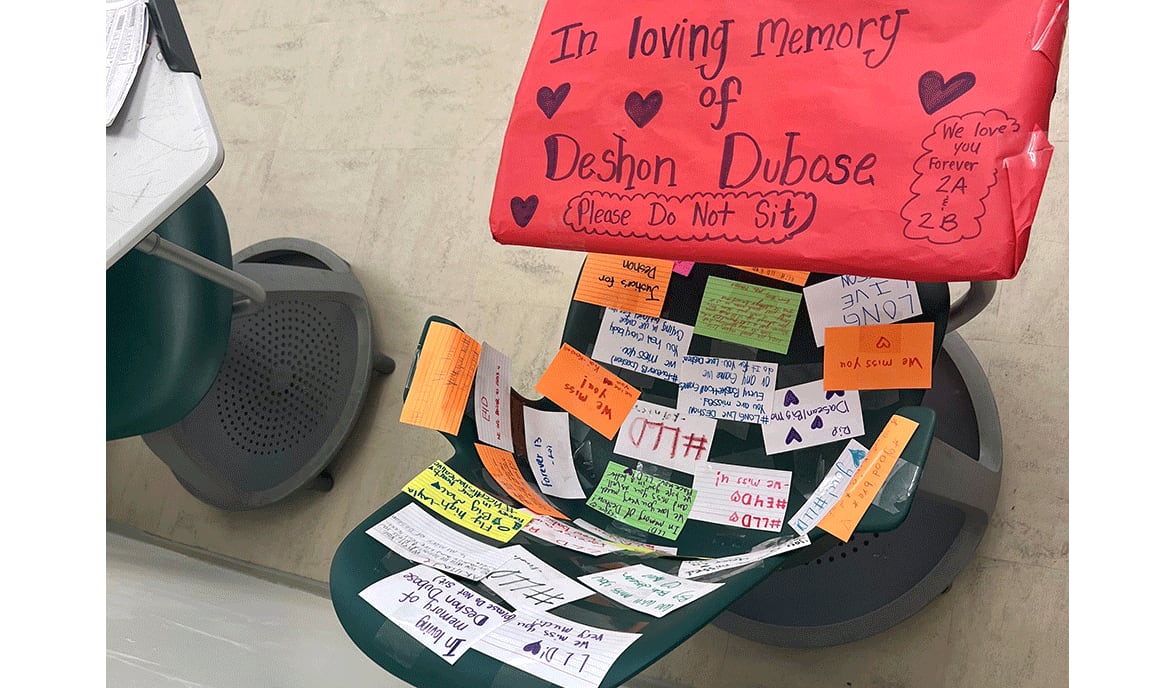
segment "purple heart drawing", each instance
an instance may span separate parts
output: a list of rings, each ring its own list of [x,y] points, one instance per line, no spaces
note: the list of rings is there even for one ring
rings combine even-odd
[[[976,78],[972,72],[961,72],[945,82],[943,77],[938,71],[928,71],[919,78],[918,85],[919,97],[924,111],[929,115],[944,107],[957,99],[975,86]]]
[[[802,442],[803,440],[801,436],[795,428],[791,428],[786,438],[786,445],[790,444],[795,441],[796,442]]]
[[[639,128],[643,128],[659,111],[663,100],[660,90],[654,90],[647,96],[643,97],[636,91],[630,93],[626,99],[625,110],[629,117]]]
[[[537,641],[524,646],[523,649],[525,651],[537,655],[541,648],[541,643]]]
[[[537,208],[538,202],[538,198],[535,194],[524,199],[518,196],[511,198],[511,209],[512,215],[517,225],[521,228],[525,228],[531,220]]]
[[[792,390],[788,390],[785,395],[783,401],[783,405],[787,407],[788,406],[799,404],[799,400]]]
[[[830,391],[826,393],[826,400],[830,400],[834,396],[838,396],[845,397],[845,391]]]
[[[820,416],[816,416],[812,422],[811,429],[817,430],[823,427],[823,421]]]
[[[551,119],[564,101],[571,88],[571,83],[563,83],[554,90],[546,86],[541,87],[536,94],[536,101],[538,106],[548,119]]]

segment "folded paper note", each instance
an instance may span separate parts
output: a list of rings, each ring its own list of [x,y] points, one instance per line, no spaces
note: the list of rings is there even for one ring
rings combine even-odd
[[[476,450],[484,466],[499,486],[512,497],[535,513],[567,519],[567,517],[546,501],[540,494],[533,490],[519,469],[514,454],[491,446],[475,443]]]
[[[826,343],[824,357],[824,385],[826,390],[859,390],[926,389],[931,388],[934,323],[911,323],[853,327],[826,328]]]
[[[472,531],[502,542],[508,541],[530,520],[531,516],[504,503],[472,484],[441,461],[436,461],[405,485],[403,492],[413,497],[419,502],[447,519]]]
[[[437,430],[453,435],[457,434],[471,391],[478,366],[480,346],[474,339],[457,328],[440,322],[432,322],[429,327],[415,366],[408,394],[405,399],[400,418],[401,422]]]
[[[673,261],[598,254],[591,254],[586,257],[573,299],[579,301],[655,317],[660,315],[673,268]]]
[[[883,324],[901,321],[923,313],[915,282],[907,280],[890,280],[878,278],[851,276],[839,276],[805,288],[803,293],[815,341],[818,347],[824,346],[826,328]]]
[[[563,344],[548,368],[535,385],[538,392],[607,438],[612,439],[639,396],[638,390],[598,363],[567,344]]]
[[[1067,0],[992,0],[981,3],[912,0],[890,7],[866,0],[822,4],[799,0],[577,2],[547,0],[506,129],[489,219],[493,236],[502,243],[661,258],[933,281],[1001,280],[1015,275],[1024,257],[1052,152],[1047,135],[1068,11]]]

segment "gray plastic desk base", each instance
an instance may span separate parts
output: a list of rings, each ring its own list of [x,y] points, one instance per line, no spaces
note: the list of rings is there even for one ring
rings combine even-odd
[[[945,590],[970,561],[986,529],[1000,489],[1002,441],[997,407],[983,370],[965,342],[954,332],[948,334],[934,372],[935,387],[926,394],[923,404],[936,410],[938,419],[936,435],[909,516],[900,528],[887,533],[858,534],[804,565],[777,572],[736,602],[713,622],[718,628],[761,643],[784,647],[825,647],[856,641],[887,630],[918,612]]]

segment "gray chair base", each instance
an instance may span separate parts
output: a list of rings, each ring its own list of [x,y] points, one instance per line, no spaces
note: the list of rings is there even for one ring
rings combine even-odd
[[[328,490],[333,482],[326,469],[353,428],[374,372],[392,373],[395,363],[373,349],[371,316],[364,291],[345,261],[323,246],[301,239],[273,239],[256,244],[234,254],[234,270],[263,286],[267,296],[263,307],[234,317],[226,356],[215,382],[198,407],[182,421],[143,438],[150,449],[169,466],[181,484],[198,499],[227,511],[265,507],[303,488]]]
[[[955,331],[948,333],[934,371],[935,386],[925,395],[924,404],[937,412],[936,435],[908,518],[894,532],[857,535],[804,565],[777,572],[733,604],[712,623],[721,629],[760,643],[784,647],[825,647],[856,641],[887,630],[918,612],[949,587],[973,556],[995,507],[1001,481],[1002,439],[996,405],[986,377],[971,350]]]

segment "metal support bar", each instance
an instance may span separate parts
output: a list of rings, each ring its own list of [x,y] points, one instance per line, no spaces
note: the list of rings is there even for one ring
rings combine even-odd
[[[256,311],[265,305],[267,298],[264,288],[253,280],[159,236],[156,232],[152,232],[135,246],[137,250],[166,260],[244,296],[246,300],[234,300],[233,309],[234,316]]]
[[[947,332],[952,332],[968,322],[982,311],[992,300],[996,291],[996,282],[990,281],[972,281],[967,292],[950,305],[947,323]]]

